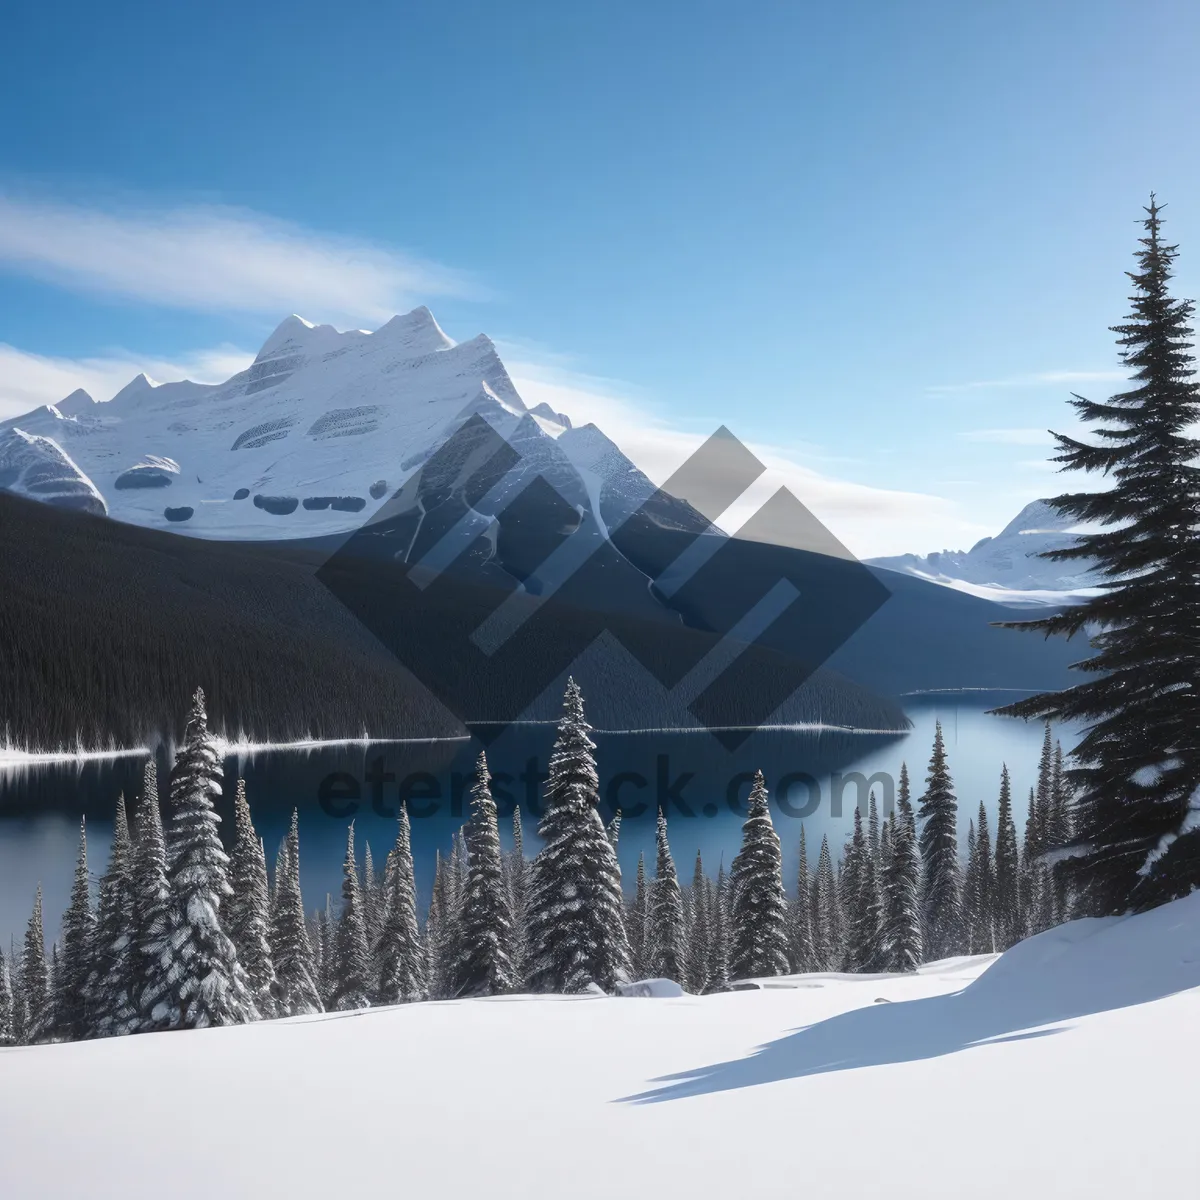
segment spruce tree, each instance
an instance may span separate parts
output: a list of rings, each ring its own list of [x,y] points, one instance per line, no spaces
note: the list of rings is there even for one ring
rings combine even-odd
[[[979,808],[976,829],[976,868],[974,910],[974,922],[971,933],[970,954],[990,954],[996,951],[995,922],[995,867],[986,808],[981,801]]]
[[[168,878],[171,884],[173,925],[169,938],[177,967],[171,978],[169,1025],[173,1028],[202,1028],[254,1020],[256,1014],[234,946],[223,928],[220,916],[222,904],[232,893],[228,877],[229,860],[216,829],[221,819],[214,810],[214,799],[221,794],[220,752],[208,728],[202,689],[196,689],[183,741],[171,775],[172,820],[170,825]]]
[[[347,848],[343,864],[342,909],[334,936],[334,959],[330,1010],[347,1011],[369,1007],[370,1000],[370,957],[367,945],[365,918],[354,845],[354,824],[352,820],[348,829]]]
[[[961,901],[961,886],[957,838],[957,802],[948,768],[941,725],[939,720],[935,728],[935,739],[924,794],[918,816],[921,823],[920,842],[922,861],[922,914],[925,951],[930,961],[964,953],[965,947]]]
[[[881,833],[879,813],[874,789],[872,788],[869,794],[869,814],[867,830],[867,841],[869,851],[877,879],[881,868]]]
[[[99,884],[99,903],[92,965],[85,985],[94,1035],[103,1037],[115,1035],[128,1030],[137,1017],[133,1004],[134,967],[133,950],[134,931],[132,897],[133,865],[133,848],[130,837],[124,793],[118,795],[108,867]]]
[[[657,816],[656,839],[656,868],[655,877],[650,887],[647,931],[649,972],[653,977],[670,979],[682,985],[684,981],[686,952],[683,904],[675,868],[668,844],[666,815],[660,808]]]
[[[435,999],[444,999],[452,995],[451,981],[452,949],[450,943],[452,932],[448,927],[453,918],[450,910],[450,890],[448,884],[449,872],[439,850],[435,854],[435,863],[430,903],[426,921],[424,942],[426,955],[426,970],[429,981],[430,996]]]
[[[1041,834],[1043,823],[1039,810],[1037,791],[1031,787],[1028,802],[1028,813],[1025,828],[1021,859],[1021,902],[1023,931],[1027,937],[1049,929],[1049,882]]]
[[[970,820],[968,825],[967,844],[967,861],[961,887],[963,924],[966,931],[967,953],[975,953],[972,949],[976,936],[976,925],[978,918],[978,862],[974,820]]]
[[[1101,594],[1040,620],[1009,624],[1044,634],[1088,635],[1094,654],[1076,665],[1088,679],[1062,691],[1037,695],[1001,710],[1013,716],[1083,722],[1086,732],[1072,753],[1076,766],[1067,775],[1077,794],[1073,842],[1061,866],[1080,915],[1112,915],[1141,910],[1188,893],[1200,883],[1200,746],[1196,716],[1200,678],[1196,632],[1200,619],[1200,442],[1192,435],[1200,419],[1200,396],[1190,355],[1192,302],[1173,298],[1169,287],[1177,248],[1161,241],[1161,208],[1152,193],[1133,280],[1132,314],[1113,328],[1135,386],[1101,404],[1076,395],[1071,402],[1080,419],[1094,426],[1099,445],[1055,434],[1061,469],[1101,474],[1112,483],[1106,490],[1062,494],[1049,502],[1059,514],[1100,530],[1077,536],[1073,545],[1044,554],[1057,561],[1089,561],[1102,577]]]
[[[406,803],[401,803],[396,844],[389,856],[389,868],[385,875],[386,891],[385,917],[377,949],[377,995],[380,1004],[396,1004],[424,999],[427,991],[427,964],[419,933],[414,866],[411,845],[411,831]]]
[[[628,978],[631,964],[624,919],[619,866],[598,812],[598,778],[580,690],[574,680],[569,678],[555,746],[550,759],[543,818],[538,829],[544,845],[534,862],[529,912],[529,943],[528,982],[533,991],[580,992],[592,983],[607,991]]]
[[[692,882],[689,891],[690,919],[686,936],[687,956],[687,966],[684,983],[688,991],[697,995],[703,994],[707,988],[712,947],[711,915],[709,911],[708,882],[704,872],[701,854],[698,849],[695,861]]]
[[[316,975],[313,951],[308,933],[300,885],[298,812],[294,809],[289,831],[280,850],[274,883],[275,898],[269,939],[276,979],[277,1012],[281,1016],[304,1015],[323,1012],[324,1008]],[[328,945],[326,959],[333,958]]]
[[[0,1047],[16,1045],[17,1035],[14,1008],[14,997],[11,976],[7,960],[0,948]]]
[[[87,859],[86,821],[81,821],[79,848],[69,906],[63,918],[63,953],[57,985],[58,997],[57,1025],[61,1036],[69,1040],[81,1040],[93,1033],[93,1011],[88,999],[87,985],[93,969],[95,948],[96,920],[92,907]]]
[[[1066,773],[1061,743],[1056,741],[1052,773],[1050,805],[1047,819],[1046,846],[1048,854],[1056,855],[1067,847],[1072,840],[1071,793]],[[1059,924],[1069,919],[1071,909],[1067,876],[1060,863],[1056,863],[1049,868],[1050,882],[1052,890],[1052,924]]]
[[[491,779],[485,753],[480,752],[471,793],[471,815],[466,827],[468,870],[462,905],[460,956],[456,971],[455,995],[501,995],[515,990],[517,983],[511,952],[513,929],[510,892],[504,878],[496,807],[491,790]]]
[[[831,855],[827,835],[823,837],[812,888],[813,902],[813,927],[814,961],[813,970],[823,972],[833,971],[840,962],[841,950],[834,909],[838,906]]]
[[[891,850],[883,881],[884,909],[881,939],[887,971],[914,972],[923,960],[923,947],[920,898],[920,861],[915,819],[910,799],[907,769],[902,764],[896,810],[892,822]]]
[[[267,1020],[277,1015],[275,998],[277,987],[269,939],[270,919],[267,875],[264,849],[253,825],[244,780],[238,779],[235,801],[235,843],[230,856],[230,879],[232,894],[227,902],[228,911],[227,930],[245,975],[251,1000],[259,1017]]]
[[[795,898],[789,906],[789,966],[792,973],[810,972],[816,969],[813,933],[811,881],[807,858],[806,835],[804,827],[801,822],[799,838],[797,880]]]
[[[781,975],[788,972],[787,908],[782,878],[780,842],[770,817],[766,786],[761,772],[757,770],[748,800],[748,814],[743,826],[742,846],[732,865],[732,889],[730,974],[735,979]]]
[[[852,972],[871,972],[882,970],[881,928],[882,924],[881,902],[875,867],[875,857],[863,827],[861,809],[856,806],[855,811],[853,836],[843,875],[845,904],[847,909],[847,943],[845,969]]]
[[[650,977],[652,970],[648,960],[646,931],[648,923],[649,907],[649,886],[646,879],[644,854],[639,854],[634,897],[629,909],[627,925],[631,956],[631,970],[634,978],[641,979]]]
[[[1003,951],[1020,940],[1023,935],[1021,896],[1021,869],[1015,823],[1013,819],[1010,776],[1006,765],[1002,766],[996,836],[993,895],[993,912],[996,937],[996,949]]]
[[[362,900],[364,923],[368,948],[372,951],[378,939],[382,921],[382,890],[376,874],[370,843],[364,840],[364,853],[362,883]]]
[[[17,951],[15,942],[10,936],[9,970],[12,993],[12,1019],[13,1041],[15,1045],[23,1045],[26,1041],[28,1007],[26,1002],[21,974],[21,956]]]
[[[38,883],[33,910],[26,930],[21,967],[21,986],[24,1009],[24,1043],[35,1044],[47,1039],[52,1032],[53,1010],[50,971],[45,952],[42,888]]]

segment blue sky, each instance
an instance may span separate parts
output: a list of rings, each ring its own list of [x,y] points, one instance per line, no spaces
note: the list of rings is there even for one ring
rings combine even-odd
[[[0,415],[12,415],[74,380],[103,397],[143,365],[157,377],[226,375],[286,313],[370,328],[395,310],[427,302],[451,336],[493,335],[525,392],[597,421],[659,477],[721,421],[762,450],[776,470],[860,554],[966,545],[1007,521],[1024,502],[1055,489],[1038,430],[1066,424],[1068,391],[1111,392],[1119,363],[1108,326],[1123,315],[1137,217],[1151,187],[1168,203],[1169,233],[1182,243],[1180,291],[1194,295],[1200,281],[1200,155],[1196,151],[1200,9],[1184,0],[1012,2],[686,3],[210,3],[196,7],[14,3],[6,8],[0,88]]]

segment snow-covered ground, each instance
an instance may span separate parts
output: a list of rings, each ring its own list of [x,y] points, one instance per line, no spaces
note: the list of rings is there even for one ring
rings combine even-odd
[[[616,1196],[987,1198],[1087,1197],[1091,1200],[1195,1194],[1195,1081],[1200,1064],[1200,906],[1199,894],[1149,914],[1127,919],[1076,922],[1024,943],[1000,958],[959,959],[929,966],[916,977],[800,976],[766,990],[677,999],[521,998],[425,1004],[201,1032],[0,1051],[0,1173],[5,1198],[88,1197],[156,1198],[393,1196],[605,1198]]]

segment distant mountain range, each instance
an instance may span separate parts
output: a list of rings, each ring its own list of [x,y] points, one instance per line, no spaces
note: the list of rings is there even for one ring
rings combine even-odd
[[[1008,604],[1061,604],[1076,601],[1097,585],[1097,576],[1080,562],[1055,562],[1037,557],[1044,551],[1067,547],[1076,541],[1071,530],[1078,523],[1057,513],[1044,498],[1028,504],[997,536],[984,538],[967,551],[945,550],[924,555],[908,554],[867,560],[871,565],[903,573]]]

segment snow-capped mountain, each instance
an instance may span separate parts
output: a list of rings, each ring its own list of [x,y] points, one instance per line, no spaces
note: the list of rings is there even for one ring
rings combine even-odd
[[[77,509],[102,515],[106,513],[105,501],[93,483],[52,438],[27,433],[19,428],[0,429],[0,489],[56,506]]]
[[[473,414],[480,414],[579,510],[605,508],[609,521],[628,514],[655,488],[595,427],[572,428],[569,418],[542,404],[528,410],[489,338],[481,335],[458,345],[445,335],[427,308],[392,318],[375,332],[338,330],[290,316],[270,335],[250,367],[217,386],[187,381],[157,385],[140,374],[108,402],[97,403],[83,390],[0,425],[0,438],[12,460],[0,462],[0,485],[44,500],[87,495],[93,508],[124,522],[223,539],[283,539],[335,533],[359,527]],[[30,484],[30,455],[55,463],[56,488]]]
[[[1045,499],[1029,503],[998,535],[980,540],[968,551],[945,550],[922,556],[910,554],[868,560],[872,565],[898,571],[994,599],[1057,603],[1096,585],[1096,576],[1079,562],[1054,562],[1037,557],[1041,552],[1073,545],[1075,538],[1072,531],[1078,522],[1057,513]]]

